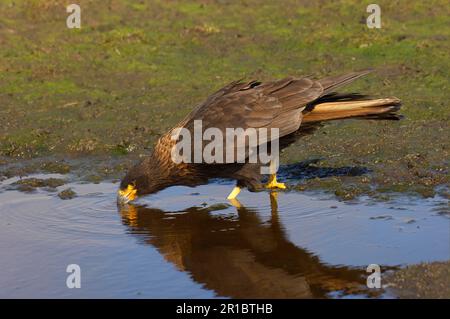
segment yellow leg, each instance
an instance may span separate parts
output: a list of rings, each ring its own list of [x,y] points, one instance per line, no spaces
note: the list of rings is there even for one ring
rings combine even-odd
[[[233,206],[238,209],[242,208],[243,207],[241,203],[240,204],[239,200],[234,198],[235,199],[229,199],[230,202],[232,206]]]
[[[286,189],[286,187],[284,183],[278,183],[276,178],[276,174],[272,174],[269,179],[269,181],[266,185],[266,188],[273,189]]]
[[[236,198],[239,193],[240,193],[241,189],[240,187],[236,186],[231,192],[228,196],[227,199],[231,200]]]

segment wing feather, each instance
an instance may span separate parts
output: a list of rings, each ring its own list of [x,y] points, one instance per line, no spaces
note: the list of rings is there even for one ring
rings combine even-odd
[[[202,120],[202,131],[211,128],[217,128],[221,130],[225,147],[232,147],[227,145],[226,133],[228,128],[240,128],[244,130],[251,128],[267,128],[270,133],[270,128],[278,128],[280,138],[299,130],[303,114],[311,111],[307,107],[321,97],[331,96],[334,89],[349,83],[358,78],[371,72],[371,70],[364,70],[343,75],[330,77],[316,81],[305,77],[300,78],[288,77],[277,81],[265,82],[255,81],[244,82],[240,80],[232,82],[215,92],[199,105],[182,121],[175,128],[183,127],[189,130],[193,136],[194,120]],[[233,148],[234,154],[238,154],[242,149],[234,143]],[[248,156],[247,142],[254,136],[246,137],[245,151],[245,157]],[[266,140],[259,138],[259,144],[268,142]],[[171,135],[172,130],[164,136]],[[223,150],[224,154],[228,150]]]
[[[186,128],[193,133],[195,120],[202,120],[202,131],[211,128],[219,128],[223,134],[223,141],[225,146],[227,128],[241,128],[245,130],[249,128],[267,128],[269,133],[271,128],[279,128],[279,137],[285,136],[299,129],[302,118],[302,112],[307,104],[319,98],[323,92],[323,88],[319,82],[306,78],[287,77],[281,80],[263,83],[256,81],[252,81],[244,83],[239,81],[232,82],[226,86],[214,93],[195,109],[181,122],[176,126]],[[258,138],[258,144],[267,143],[266,139]],[[234,149],[235,155],[239,150],[235,142]],[[250,140],[250,136],[246,141],[245,148]],[[249,134],[254,135],[255,130]]]

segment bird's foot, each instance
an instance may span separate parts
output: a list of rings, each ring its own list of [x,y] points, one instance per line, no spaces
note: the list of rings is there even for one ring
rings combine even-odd
[[[275,175],[271,175],[271,176],[268,183],[267,183],[265,187],[269,189],[286,189],[286,187],[285,183],[281,183],[277,182],[276,175],[274,174]]]
[[[271,182],[266,185],[266,188],[271,189],[285,189],[287,188],[285,184],[286,183]]]

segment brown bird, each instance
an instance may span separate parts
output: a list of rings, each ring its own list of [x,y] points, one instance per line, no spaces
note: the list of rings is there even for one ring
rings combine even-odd
[[[249,162],[250,152],[247,148],[250,138],[246,138],[244,146],[232,143],[223,136],[223,155],[227,147],[234,154],[233,161],[211,163],[203,160],[199,162],[179,161],[174,160],[173,149],[180,140],[179,129],[183,128],[195,135],[195,121],[202,121],[201,133],[210,128],[215,128],[223,132],[228,128],[278,129],[279,138],[259,139],[257,143],[258,150],[264,146],[270,150],[274,141],[279,142],[279,148],[283,149],[305,133],[311,133],[324,121],[354,117],[385,119],[399,119],[394,113],[400,109],[401,101],[396,98],[370,99],[361,94],[338,94],[334,90],[358,78],[371,72],[371,69],[342,75],[313,80],[306,77],[301,78],[291,77],[271,82],[252,81],[248,82],[234,81],[210,96],[177,125],[158,140],[152,154],[130,169],[121,182],[118,197],[119,203],[126,203],[140,196],[157,192],[167,187],[176,185],[195,186],[208,183],[209,178],[235,179],[238,183],[227,198],[233,200],[244,186],[253,191],[264,188],[263,182],[264,175],[260,173],[263,164],[259,158],[257,162]],[[271,189],[285,189],[285,184],[277,182],[276,175],[273,170],[265,187]],[[243,151],[245,162],[239,161],[237,157]],[[195,140],[190,150],[195,154]],[[205,145],[200,144],[200,152],[204,151]]]

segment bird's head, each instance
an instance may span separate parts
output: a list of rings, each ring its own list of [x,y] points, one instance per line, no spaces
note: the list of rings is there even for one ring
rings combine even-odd
[[[117,200],[119,204],[124,204],[132,201],[143,195],[155,193],[165,188],[168,184],[162,174],[163,170],[156,162],[152,162],[151,158],[147,158],[130,169],[126,175],[121,181],[117,196]]]

